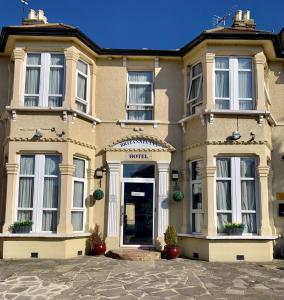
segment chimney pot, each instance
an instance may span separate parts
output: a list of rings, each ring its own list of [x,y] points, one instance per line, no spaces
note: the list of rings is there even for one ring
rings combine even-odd
[[[32,9],[29,10],[28,19],[35,20],[36,19],[36,15],[34,10]]]
[[[250,12],[251,11],[247,10],[243,12],[243,20],[250,20]]]
[[[240,21],[242,20],[242,10],[238,10],[236,11],[235,20]]]

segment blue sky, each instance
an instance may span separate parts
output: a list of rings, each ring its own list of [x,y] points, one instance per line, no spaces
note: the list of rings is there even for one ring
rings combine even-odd
[[[60,22],[76,26],[102,47],[111,48],[128,48],[173,49],[180,48],[206,29],[212,28],[212,15],[222,15],[236,4],[239,9],[249,9],[257,24],[257,28],[273,31],[277,33],[284,27],[284,0],[30,0],[28,8],[38,9],[40,8],[44,10],[48,19],[49,23]],[[0,14],[0,26],[15,25],[21,23],[22,8],[20,0],[0,0],[1,5]],[[229,17],[226,25],[231,25],[231,17]]]

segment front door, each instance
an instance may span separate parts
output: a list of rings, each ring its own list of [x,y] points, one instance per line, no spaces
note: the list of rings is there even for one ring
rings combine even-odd
[[[123,245],[127,246],[152,246],[153,244],[154,200],[154,182],[139,182],[123,182],[123,195],[122,218],[122,233]]]

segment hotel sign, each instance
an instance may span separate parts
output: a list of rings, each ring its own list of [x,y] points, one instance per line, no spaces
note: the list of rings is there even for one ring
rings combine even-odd
[[[141,160],[151,159],[152,157],[151,153],[127,153],[127,155],[126,159],[131,160],[131,159],[136,160],[143,159]]]
[[[161,149],[163,148],[161,144],[157,143],[157,142],[146,139],[130,139],[132,140],[127,140],[119,143],[113,146],[113,148],[124,149]]]

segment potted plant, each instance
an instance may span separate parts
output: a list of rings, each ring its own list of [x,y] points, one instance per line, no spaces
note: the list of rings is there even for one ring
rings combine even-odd
[[[30,233],[30,232],[32,228],[33,222],[30,220],[26,220],[28,221],[18,221],[14,222],[12,226],[14,234],[15,233]]]
[[[245,225],[241,223],[227,223],[226,225],[225,223],[225,228],[226,232],[230,235],[242,235],[244,230]]]
[[[94,229],[91,233],[91,234],[89,238],[90,252],[91,255],[102,255],[105,253],[106,249],[106,247],[104,239],[102,236],[102,234],[100,231],[99,226],[100,225],[96,224]]]
[[[93,192],[93,197],[95,200],[99,200],[103,199],[104,195],[104,192],[99,188],[97,189]]]
[[[184,198],[184,194],[183,192],[179,190],[175,190],[173,193],[173,200],[177,202],[181,202]]]
[[[169,225],[165,233],[164,234],[164,240],[166,245],[165,245],[163,253],[166,259],[174,259],[178,257],[180,253],[180,249],[177,243],[177,235],[176,230],[174,225]]]

